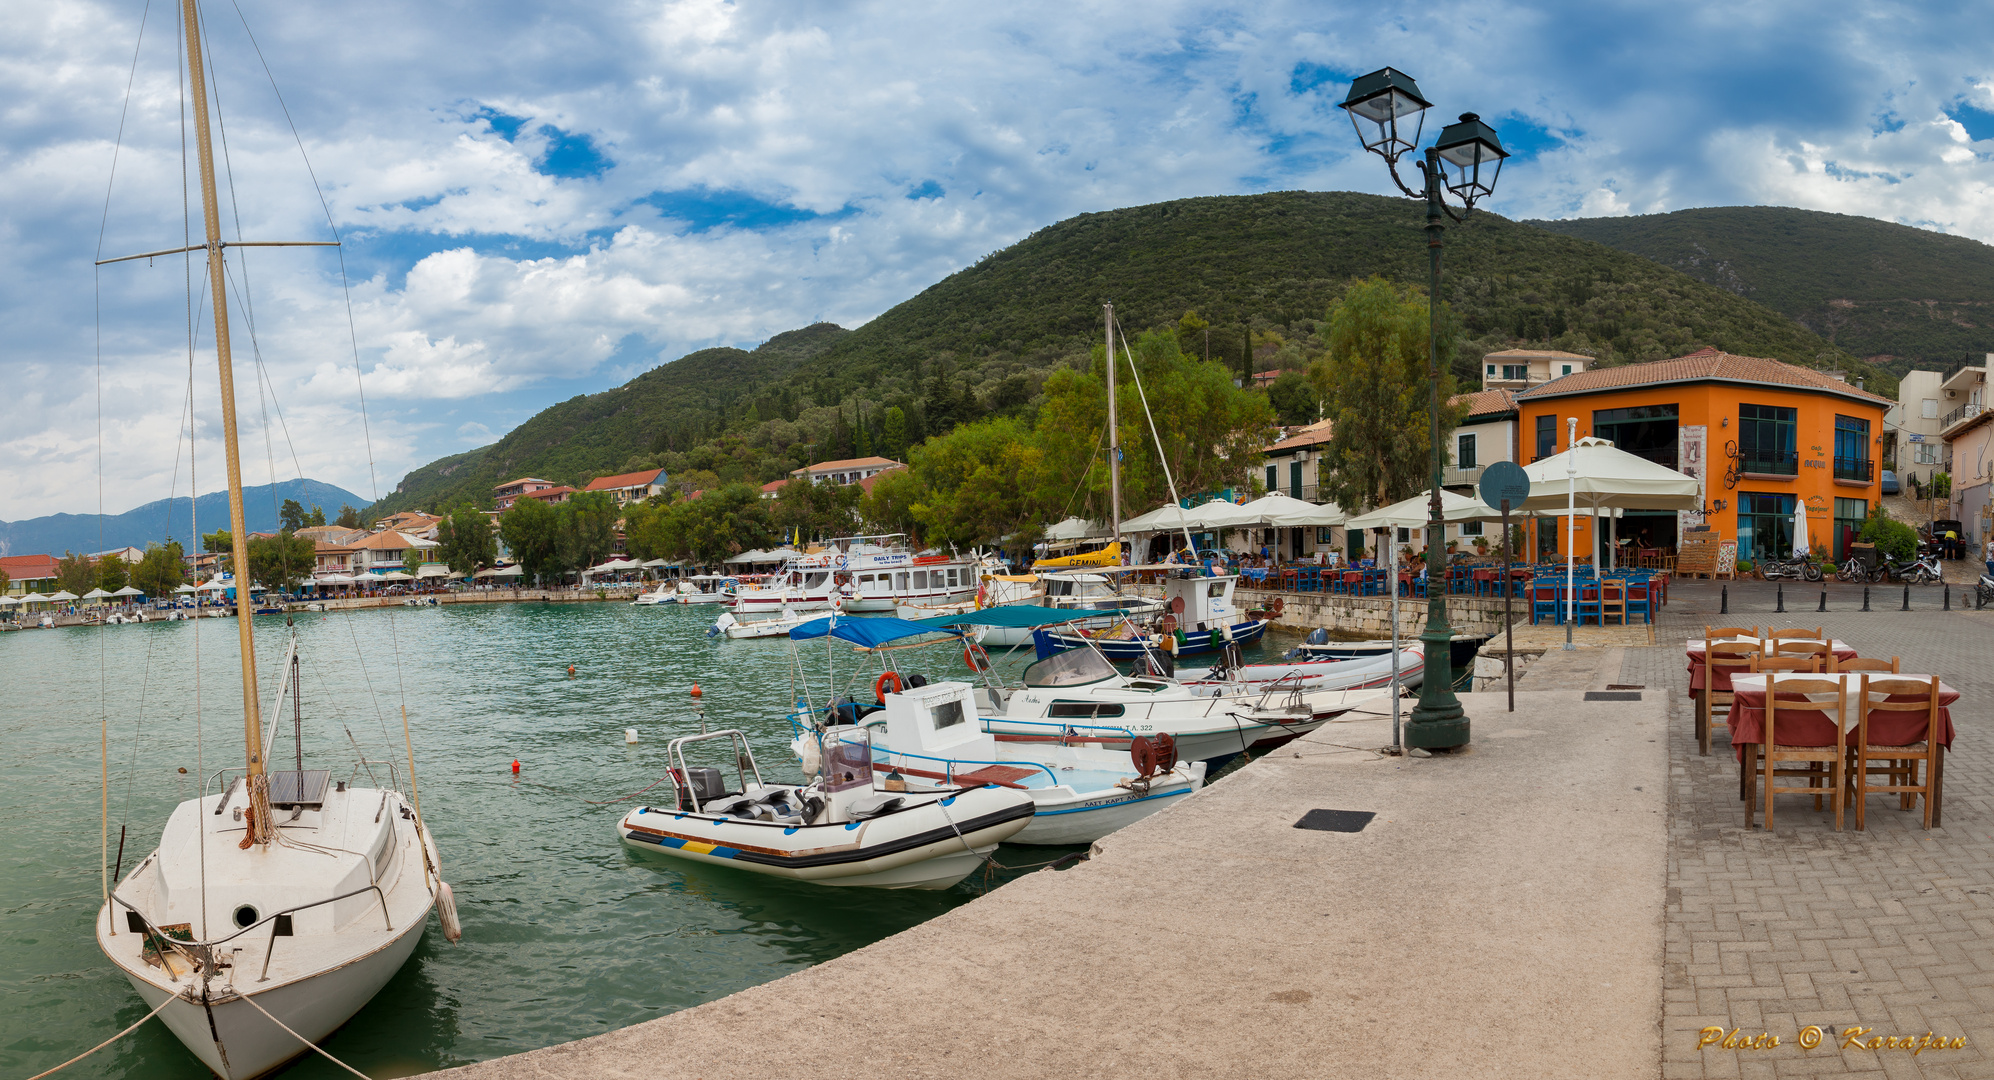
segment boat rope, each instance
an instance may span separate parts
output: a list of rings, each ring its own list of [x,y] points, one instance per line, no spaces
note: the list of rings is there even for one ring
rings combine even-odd
[[[297,1033],[267,1011],[251,997],[247,995],[241,995],[240,1000],[252,1006],[283,1030],[311,1049],[346,1071],[364,1080],[372,1080],[369,1077],[341,1061],[317,1045]]]
[[[147,1015],[106,1040],[61,1064],[30,1077],[26,1080],[41,1080],[91,1055],[130,1033],[165,1009],[169,1005],[178,998],[174,995],[169,995]]]

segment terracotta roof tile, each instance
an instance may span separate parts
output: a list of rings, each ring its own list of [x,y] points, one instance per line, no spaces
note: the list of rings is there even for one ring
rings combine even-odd
[[[1497,388],[1456,395],[1450,401],[1455,404],[1467,404],[1469,418],[1516,411],[1516,391]]]
[[[1275,443],[1263,449],[1262,453],[1276,453],[1326,444],[1331,440],[1333,429],[1333,420],[1322,420],[1311,424],[1289,429],[1289,434]]]
[[[654,483],[663,470],[659,469],[649,469],[636,472],[600,477],[591,480],[584,490],[593,491],[610,490],[648,485]]]
[[[1718,381],[1757,385],[1769,384],[1816,390],[1888,407],[1896,402],[1818,371],[1767,358],[1740,356],[1707,348],[1680,358],[1599,368],[1562,377],[1518,393],[1518,400],[1527,401],[1648,385],[1700,381]]]
[[[845,471],[849,470],[890,466],[901,464],[890,459],[877,456],[870,456],[861,458],[839,460],[815,463],[794,471],[793,473],[807,472],[812,473]]]
[[[1551,350],[1527,349],[1512,349],[1485,354],[1494,357],[1519,357],[1523,356],[1546,357],[1564,359],[1578,359],[1592,361],[1594,357],[1574,353]]]

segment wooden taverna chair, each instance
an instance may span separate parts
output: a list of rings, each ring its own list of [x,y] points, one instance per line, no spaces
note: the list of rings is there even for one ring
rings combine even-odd
[[[1832,800],[1837,832],[1842,829],[1847,788],[1847,693],[1841,680],[1769,676],[1766,692],[1761,763],[1758,773],[1766,794],[1765,829],[1773,831],[1776,796],[1780,794],[1814,795],[1818,809],[1823,795]],[[1782,709],[1788,713],[1826,713],[1834,726],[1834,741],[1830,746],[1785,745],[1780,742],[1778,722]],[[1780,779],[1807,779],[1807,786],[1778,787]],[[1751,824],[1757,784],[1748,800],[1747,827]],[[1781,694],[1789,698],[1782,707]],[[1825,791],[1820,783],[1825,780],[1829,783]],[[1797,700],[1803,694],[1808,700]]]
[[[1850,779],[1856,804],[1856,830],[1864,830],[1866,795],[1873,793],[1899,793],[1901,809],[1910,809],[1914,797],[1923,795],[1925,807],[1923,829],[1931,829],[1933,816],[1933,766],[1936,754],[1940,681],[1937,676],[1886,677],[1863,674],[1860,681],[1858,721]],[[1870,740],[1872,724],[1880,717],[1889,718],[1906,714],[1921,714],[1923,738],[1909,745],[1873,745]],[[1886,784],[1869,785],[1869,776],[1884,776]]]
[[[1717,723],[1716,715],[1721,705],[1727,728],[1730,708],[1735,696],[1731,689],[1730,678],[1735,675],[1751,674],[1753,662],[1762,654],[1754,644],[1742,642],[1710,644],[1710,639],[1706,638],[1705,658],[1705,686],[1698,712],[1697,736],[1701,755],[1708,756],[1712,742],[1712,727]]]

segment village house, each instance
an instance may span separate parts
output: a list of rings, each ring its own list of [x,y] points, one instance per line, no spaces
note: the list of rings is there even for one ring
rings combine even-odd
[[[1497,389],[1520,391],[1567,376],[1588,371],[1594,359],[1586,355],[1550,350],[1515,349],[1489,353],[1484,356],[1482,385],[1484,390]]]
[[[494,506],[497,511],[502,512],[510,507],[518,497],[529,492],[552,488],[556,486],[553,482],[537,478],[525,477],[494,486]]]
[[[615,498],[619,507],[660,495],[666,491],[667,475],[663,469],[651,469],[635,472],[595,478],[589,482],[583,490],[607,492]]]
[[[55,591],[59,560],[55,556],[43,554],[0,557],[0,572],[4,572],[8,578],[6,589],[7,595],[20,596],[38,592],[45,594]]]
[[[808,479],[814,482],[846,485],[859,483],[883,472],[905,467],[903,464],[884,457],[871,456],[862,458],[837,460],[817,463],[792,471],[791,477]]]

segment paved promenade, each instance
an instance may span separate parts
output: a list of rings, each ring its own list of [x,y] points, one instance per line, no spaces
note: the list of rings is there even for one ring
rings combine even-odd
[[[1520,695],[1514,715],[1494,693],[1468,697],[1477,739],[1470,753],[1421,759],[1380,757],[1390,723],[1380,717],[1333,725],[1243,769],[1173,808],[1106,838],[1096,859],[1063,872],[1040,871],[918,927],[803,972],[632,1028],[441,1074],[468,1080],[628,1077],[1047,1077],[1654,1078],[1660,1056],[1666,759],[1662,695],[1603,711],[1573,691]],[[1311,809],[1371,811],[1377,816],[1356,834],[1298,830],[1293,824]]]
[[[1913,612],[1900,612],[1902,590],[1872,591],[1872,612],[1861,612],[1861,587],[1829,585],[1829,612],[1818,613],[1820,586],[1785,589],[1789,614],[1774,615],[1775,589],[1767,583],[1731,583],[1729,617],[1717,616],[1720,592],[1714,582],[1678,583],[1657,629],[1657,648],[1625,650],[1616,682],[1676,688],[1686,685],[1681,642],[1709,625],[1822,626],[1869,656],[1900,656],[1907,671],[1936,672],[1963,693],[1952,713],[1958,736],[1947,759],[1944,826],[1924,833],[1921,812],[1899,813],[1890,799],[1872,798],[1866,832],[1834,832],[1831,813],[1816,814],[1804,798],[1783,799],[1776,834],[1744,829],[1735,760],[1720,728],[1710,757],[1697,755],[1687,694],[1675,694],[1670,722],[1670,818],[1663,1072],[1664,1077],[1994,1077],[1994,795],[1987,742],[1994,703],[1994,613],[1943,612],[1937,587],[1912,589]],[[1940,1035],[1967,1039],[1965,1050],[1840,1049],[1851,1027],[1872,1029],[1860,1037]],[[1771,1050],[1697,1049],[1698,1032],[1708,1026],[1779,1035],[1783,1045]],[[1821,1048],[1802,1051],[1794,1038],[1805,1024],[1825,1029]]]

